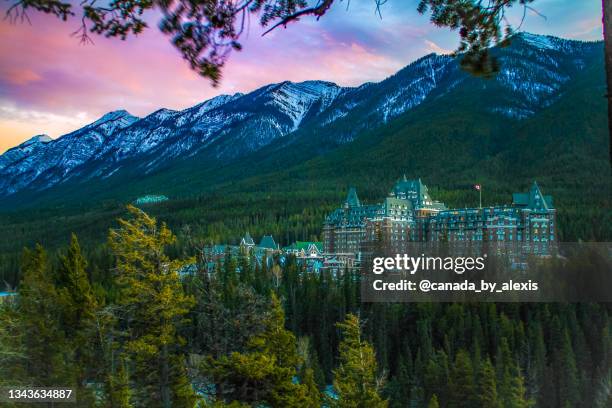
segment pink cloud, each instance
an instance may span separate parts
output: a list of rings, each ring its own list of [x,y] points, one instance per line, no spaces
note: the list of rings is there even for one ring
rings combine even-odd
[[[5,81],[12,84],[17,85],[25,85],[31,82],[38,81],[42,79],[37,73],[29,69],[21,70],[12,68],[8,68],[1,72],[0,73],[0,78]]]

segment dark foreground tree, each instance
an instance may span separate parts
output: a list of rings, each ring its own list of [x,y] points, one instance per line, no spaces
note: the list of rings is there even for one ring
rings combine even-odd
[[[297,351],[295,336],[285,328],[285,317],[283,309],[277,296],[272,294],[271,307],[262,332],[252,336],[244,352],[236,352],[217,358],[210,358],[202,365],[201,370],[204,376],[209,376],[215,385],[214,397],[218,406],[244,406],[296,407],[315,408],[321,406],[320,394],[315,384],[312,370],[307,370],[300,383],[296,382],[297,366],[302,362]]]

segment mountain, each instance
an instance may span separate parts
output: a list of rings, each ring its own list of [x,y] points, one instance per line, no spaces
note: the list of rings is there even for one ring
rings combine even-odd
[[[285,82],[265,86],[247,94],[222,95],[182,111],[161,109],[143,118],[138,118],[123,110],[111,112],[83,128],[54,140],[44,136],[36,136],[0,156],[0,201],[21,205],[39,200],[55,191],[96,189],[92,186],[131,184],[137,193],[139,183],[146,186],[141,189],[176,190],[178,185],[169,175],[182,171],[196,177],[182,181],[182,193],[192,193],[198,183],[211,185],[283,169],[323,155],[371,134],[366,144],[376,140],[377,129],[385,129],[412,114],[411,123],[419,123],[420,118],[413,113],[430,110],[449,112],[457,109],[489,115],[495,122],[514,125],[527,122],[561,100],[590,66],[601,63],[602,42],[582,42],[525,33],[515,36],[509,47],[493,50],[499,56],[502,69],[494,79],[488,80],[472,77],[461,70],[457,59],[450,56],[431,54],[421,58],[385,80],[352,88],[321,81]],[[475,139],[473,149],[488,150],[477,146],[483,143],[494,144],[498,152],[508,141]],[[241,163],[250,161],[249,171],[245,173]],[[98,191],[101,197],[112,192],[110,188]]]

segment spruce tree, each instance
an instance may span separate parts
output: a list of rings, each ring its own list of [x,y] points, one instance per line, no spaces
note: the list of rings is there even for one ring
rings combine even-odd
[[[476,393],[477,407],[484,408],[499,408],[499,404],[496,385],[494,368],[490,360],[487,358],[481,365],[478,375],[476,387]]]
[[[475,390],[474,383],[474,375],[471,360],[468,354],[465,350],[461,350],[457,353],[451,373],[450,394],[450,399],[449,404],[454,407],[463,408],[470,408],[474,406],[474,394]]]
[[[106,401],[108,406],[114,408],[132,408],[133,406],[131,402],[132,393],[130,387],[129,377],[127,364],[125,358],[122,358],[119,363],[115,373],[109,374],[106,380]]]
[[[93,397],[85,387],[88,374],[90,375],[95,363],[95,341],[96,337],[95,328],[95,314],[98,308],[98,303],[93,293],[86,270],[87,262],[83,255],[76,235],[72,234],[70,245],[66,253],[60,256],[60,267],[57,275],[58,291],[62,307],[62,323],[63,329],[70,341],[70,346],[74,353],[74,360],[77,372],[77,389],[80,404],[84,405],[87,398],[91,402]]]
[[[313,369],[307,368],[303,377],[302,380],[303,385],[306,387],[306,396],[303,407],[306,408],[320,408],[322,404],[322,398],[321,393],[317,384],[315,380],[315,377]]]
[[[439,401],[444,404],[448,400],[449,396],[448,388],[450,380],[448,358],[446,354],[443,350],[437,350],[427,363],[423,376],[424,384],[427,397],[431,397],[431,395],[436,394]]]
[[[503,336],[498,352],[497,360],[496,358],[499,398],[500,403],[503,408],[524,408],[530,406],[526,396],[526,391],[524,383],[524,378],[521,373],[520,367],[513,357],[505,337]]]
[[[339,347],[339,355],[340,365],[334,372],[334,387],[338,397],[329,401],[331,406],[341,408],[384,408],[388,407],[388,401],[383,399],[381,393],[384,382],[382,378],[378,376],[376,359],[373,347],[361,338],[361,326],[358,317],[352,314],[348,314],[344,322],[336,324],[342,330],[343,338]]]
[[[271,294],[271,307],[262,332],[256,334],[249,340],[245,352],[234,352],[229,355],[218,358],[209,358],[202,368],[203,374],[212,378],[215,385],[215,398],[219,404],[245,404],[255,406],[261,405],[275,407],[311,407],[314,401],[318,401],[319,392],[314,385],[314,378],[311,373],[303,379],[304,384],[296,383],[297,367],[301,362],[297,350],[295,336],[284,327],[285,321],[284,312],[277,295]]]
[[[579,399],[579,393],[577,371],[575,357],[568,331],[564,330],[561,348],[556,352],[555,359],[555,369],[558,380],[558,391],[559,399],[562,408],[575,407]]]
[[[404,355],[400,355],[399,361],[396,375],[388,382],[388,393],[390,396],[390,406],[394,408],[397,407],[405,407],[410,398],[411,374],[409,367],[405,360],[410,358],[409,354],[406,359]]]
[[[514,365],[507,369],[508,372],[506,381],[508,389],[505,399],[501,402],[504,408],[528,408],[531,404],[526,397],[526,390],[524,384],[524,379],[521,373],[519,365]]]
[[[437,398],[436,394],[433,394],[428,403],[427,408],[439,408],[440,406],[438,402],[438,398]]]
[[[166,248],[174,243],[176,238],[164,224],[158,224],[156,220],[137,208],[128,206],[132,218],[128,220],[119,219],[120,228],[110,230],[109,243],[116,257],[117,284],[120,288],[119,303],[122,307],[124,350],[130,361],[130,378],[135,387],[132,400],[135,405],[158,406],[166,408],[173,407],[193,407],[197,399],[185,375],[185,353],[183,349],[184,340],[179,334],[179,330],[194,301],[184,293],[178,272],[185,265],[185,261],[171,260],[166,254]]]
[[[74,386],[76,381],[75,369],[72,364],[73,354],[65,335],[60,325],[62,310],[60,306],[60,296],[54,282],[46,251],[38,244],[34,250],[24,250],[22,261],[22,274],[23,278],[20,286],[17,307],[20,320],[19,329],[23,336],[23,351],[26,358],[26,374],[32,384],[39,386]]]
[[[0,386],[17,386],[26,383],[27,378],[24,369],[26,355],[24,354],[23,343],[23,333],[20,326],[20,319],[15,306],[11,300],[6,302],[0,302]]]

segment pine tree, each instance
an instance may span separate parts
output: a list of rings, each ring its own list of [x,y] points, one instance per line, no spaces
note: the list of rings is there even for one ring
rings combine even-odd
[[[295,336],[284,327],[285,321],[284,312],[277,296],[272,293],[271,300],[271,307],[262,332],[256,334],[250,339],[245,352],[234,352],[228,356],[223,356],[217,359],[210,358],[202,368],[205,375],[211,376],[214,380],[216,392],[216,398],[219,403],[228,404],[268,405],[274,407],[293,407],[312,406],[313,401],[317,400],[318,391],[313,395],[314,376],[310,379],[304,377],[304,384],[294,383],[297,372],[297,367],[301,362],[297,350]]]
[[[116,257],[117,284],[120,286],[119,303],[122,307],[125,343],[123,345],[131,363],[131,382],[136,386],[133,397],[137,405],[169,407],[191,407],[195,405],[196,397],[185,377],[185,354],[182,346],[185,342],[178,333],[185,316],[194,303],[193,299],[184,293],[178,272],[186,262],[175,260],[170,260],[165,251],[167,247],[175,242],[175,237],[164,224],[158,225],[156,220],[137,208],[129,206],[130,220],[119,220],[120,228],[110,232],[109,243]]]
[[[443,350],[439,350],[431,357],[427,363],[423,376],[424,384],[426,392],[426,396],[430,397],[435,393],[440,401],[444,404],[448,399],[448,385],[450,381],[448,358],[446,354]]]
[[[320,365],[317,352],[310,337],[301,337],[298,342],[298,353],[300,356],[302,363],[298,372],[299,378],[305,378],[307,370],[312,370],[313,379],[319,390],[325,389],[325,377]]]
[[[524,383],[524,378],[521,373],[520,367],[513,357],[506,338],[502,337],[496,361],[499,401],[503,408],[525,408],[530,406],[526,396],[526,391]]]
[[[429,401],[427,408],[439,408],[438,398],[437,397],[434,393]]]
[[[306,388],[306,398],[303,407],[308,408],[320,408],[322,403],[321,393],[315,380],[315,377],[313,369],[307,368],[303,377],[302,382]]]
[[[564,330],[561,348],[557,352],[555,358],[555,369],[558,380],[558,388],[559,400],[563,408],[575,407],[579,399],[579,393],[577,373],[576,362],[574,353],[568,331]]]
[[[74,358],[65,335],[60,325],[61,316],[60,297],[56,288],[46,253],[42,246],[38,245],[34,250],[25,249],[22,261],[22,274],[23,278],[20,286],[17,306],[20,320],[19,329],[23,336],[23,351],[27,359],[26,374],[32,383],[42,386],[56,386],[60,384],[68,386],[74,386],[76,379],[74,367],[71,363]]]
[[[20,325],[20,319],[15,306],[12,302],[0,302],[0,386],[16,386],[24,384],[27,378],[23,369],[26,361],[23,346],[23,334]]]
[[[475,389],[474,384],[474,375],[471,360],[468,354],[465,350],[461,350],[456,354],[455,362],[451,371],[450,396],[450,406],[461,408],[463,407],[468,408],[473,407],[474,403],[474,393]]]
[[[411,376],[409,365],[405,360],[410,359],[410,355],[407,356],[401,355],[399,361],[396,375],[389,381],[388,386],[390,398],[390,407],[405,407],[410,398]]]
[[[62,326],[66,336],[70,338],[70,346],[74,352],[74,359],[78,374],[78,384],[79,404],[86,405],[85,400],[92,401],[93,395],[85,388],[88,372],[95,364],[95,314],[98,307],[98,303],[92,291],[86,270],[87,262],[81,252],[80,246],[76,235],[72,234],[70,245],[66,253],[60,257],[60,267],[58,271],[57,281],[60,287],[58,291],[62,307]]]
[[[339,347],[339,355],[340,365],[334,372],[334,388],[339,398],[330,400],[330,405],[339,408],[357,407],[362,408],[384,408],[388,407],[388,401],[383,399],[380,394],[383,386],[383,379],[377,375],[377,366],[374,349],[368,342],[362,340],[360,322],[357,316],[348,314],[344,322],[336,324],[343,331],[343,338]]]
[[[106,380],[106,389],[107,405],[112,408],[130,408],[134,405],[131,404],[131,391],[129,381],[129,377],[126,359],[122,358],[119,363],[115,374],[109,374]]]
[[[477,407],[484,408],[499,408],[499,403],[497,395],[497,391],[494,368],[490,360],[487,358],[481,365],[477,380],[476,391]]]
[[[524,384],[524,379],[521,373],[518,365],[514,365],[508,369],[507,379],[506,381],[508,389],[508,394],[507,392],[506,397],[502,402],[502,406],[505,408],[526,408],[530,406],[530,402],[526,398],[526,390]]]

